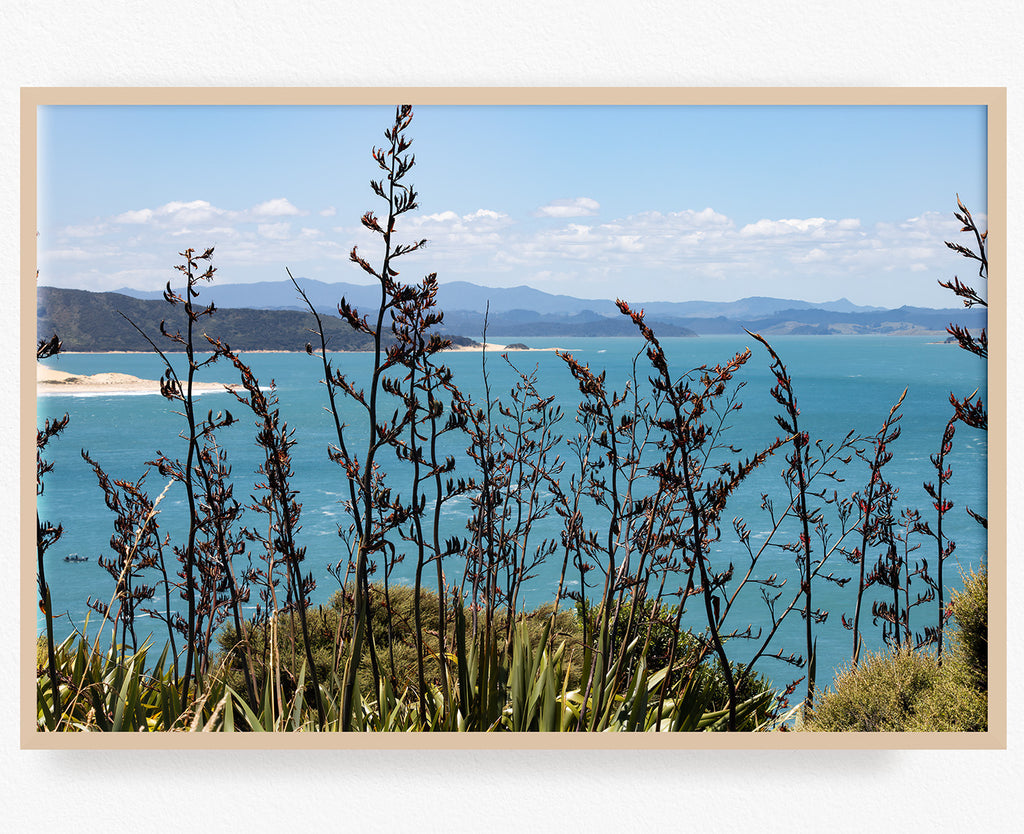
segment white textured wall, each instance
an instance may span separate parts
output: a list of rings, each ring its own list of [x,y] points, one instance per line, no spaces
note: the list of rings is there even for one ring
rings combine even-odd
[[[1015,404],[1024,393],[1018,362],[1022,346],[1013,324],[1020,310],[1015,242],[1021,223],[1022,81],[1021,49],[1024,15],[1020,4],[872,0],[843,4],[710,2],[695,4],[647,0],[488,3],[483,0],[354,4],[329,0],[283,4],[213,0],[165,2],[6,2],[0,8],[0,249],[6,326],[0,330],[0,374],[12,391],[17,375],[19,86],[261,85],[427,86],[713,86],[762,85],[1005,86],[1009,88],[1010,468],[1022,466]],[[1020,721],[1021,651],[1010,648],[1009,752],[427,753],[58,753],[18,750],[18,559],[13,535],[17,524],[17,454],[6,443],[0,452],[3,549],[0,561],[0,814],[5,830],[204,830],[218,817],[237,830],[289,829],[298,815],[301,829],[467,831],[512,830],[526,825],[538,831],[635,830],[641,817],[647,830],[888,830],[1009,831],[1019,806],[1022,780]],[[1021,598],[1020,514],[1009,512],[1010,628],[1021,626],[1013,605]],[[6,438],[17,436],[18,414],[5,407],[0,418]],[[1011,476],[1010,507],[1022,496],[1020,477]]]

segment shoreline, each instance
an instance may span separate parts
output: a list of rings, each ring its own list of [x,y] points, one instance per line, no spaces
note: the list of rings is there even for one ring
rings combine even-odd
[[[37,362],[37,394],[160,394],[160,381],[144,379],[121,373],[100,373],[92,375],[83,375],[73,374],[49,367]],[[198,382],[193,384],[193,391],[204,392],[226,392],[237,386],[220,383]]]
[[[861,338],[896,337],[944,337],[928,344],[944,344],[947,331],[922,330],[918,331],[899,330],[890,332],[810,334],[778,333],[762,334],[769,338],[798,336],[803,338],[814,336],[823,338],[836,337],[844,338],[853,337]],[[108,350],[62,350],[60,355],[144,355],[153,353],[152,349],[138,350],[110,349]],[[235,352],[241,355],[248,354],[293,354],[305,353],[304,348],[292,349],[239,349]],[[734,336],[742,338],[742,333],[717,333],[692,336],[677,336],[663,337],[668,339],[715,338],[722,336]],[[445,352],[462,352],[479,351],[484,348],[484,344],[478,342],[471,345],[454,345]],[[624,336],[574,336],[565,338],[578,338],[612,340],[640,338],[639,334]],[[559,348],[541,347],[528,347],[524,348],[513,348],[510,352],[539,352],[555,350]],[[328,354],[371,354],[373,350],[336,350],[328,349]],[[509,349],[508,345],[493,343],[486,343],[487,350],[505,351]],[[548,340],[557,337],[553,334],[549,335],[521,337],[528,339],[539,339]],[[181,351],[172,351],[170,355],[177,355]],[[212,351],[197,351],[204,354]],[[510,344],[517,344],[518,339]]]
[[[511,354],[537,352],[549,352],[559,350],[559,348],[549,347],[533,347],[519,348],[493,343],[477,343],[477,344],[465,346],[453,346],[445,352],[482,352],[485,348],[489,351],[493,350],[502,353],[507,352]]]
[[[86,351],[62,350],[60,355],[79,355],[84,356],[97,355],[143,355],[152,354],[153,350],[108,350]],[[476,343],[472,345],[454,345],[443,352],[478,352],[484,349],[502,352],[509,350],[509,346],[495,343]],[[275,349],[242,349],[235,351],[238,355],[252,354],[302,354],[307,351],[300,349],[293,350]],[[524,348],[512,348],[510,352],[517,353],[554,351],[559,348],[541,347],[528,347]],[[372,354],[371,350],[360,351],[338,350],[328,349],[327,354]],[[150,380],[140,380],[144,382],[154,382]],[[55,382],[47,379],[46,383]],[[169,355],[177,355],[177,351]]]

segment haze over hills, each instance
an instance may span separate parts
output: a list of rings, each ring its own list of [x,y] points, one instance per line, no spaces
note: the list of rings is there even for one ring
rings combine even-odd
[[[902,307],[894,310],[856,305],[844,298],[826,303],[758,296],[732,301],[642,302],[631,305],[645,311],[648,323],[662,336],[684,336],[741,333],[747,328],[766,335],[893,334],[943,334],[950,321],[978,330],[986,324],[985,309],[941,309]],[[529,336],[635,336],[635,327],[620,314],[613,301],[552,294],[529,287],[491,288],[458,281],[439,285],[438,304],[446,313],[442,329],[451,334],[479,338],[484,326],[484,314],[489,306],[488,333],[492,337]],[[214,301],[220,309],[245,308],[300,311],[306,309],[290,281],[241,284],[211,285],[202,289],[204,301]],[[337,315],[337,304],[342,297],[362,312],[377,308],[380,299],[377,286],[298,279],[311,301],[322,314]],[[121,294],[135,298],[158,299],[162,293],[126,289]]]
[[[550,314],[573,315],[590,312],[613,318],[619,315],[613,300],[605,299],[586,299],[548,293],[531,287],[493,288],[462,281],[441,283],[438,292],[438,305],[445,311],[484,312],[489,307],[492,313],[526,310],[543,315]],[[711,318],[721,316],[735,319],[759,318],[787,309],[817,309],[843,313],[874,312],[885,308],[856,305],[844,298],[825,303],[767,297],[750,297],[731,302],[691,301],[683,302],[638,302],[634,305],[659,316]],[[203,287],[203,297],[212,300],[220,307],[246,307],[260,309],[306,309],[290,281],[252,283],[211,285]],[[342,295],[354,306],[365,307],[379,303],[379,288],[375,285],[360,285],[343,282],[328,283],[300,277],[299,282],[318,311],[329,313],[335,310]],[[124,288],[115,292],[135,298],[161,299],[163,290],[147,291]]]

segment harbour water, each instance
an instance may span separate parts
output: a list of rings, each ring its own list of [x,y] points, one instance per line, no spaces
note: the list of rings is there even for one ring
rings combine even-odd
[[[937,479],[929,456],[937,451],[950,412],[949,395],[985,394],[985,363],[936,337],[788,336],[771,341],[792,374],[803,429],[827,443],[840,442],[849,431],[873,436],[905,387],[900,435],[884,474],[899,490],[897,509],[915,508],[934,523],[934,510],[921,484]],[[108,551],[113,521],[93,472],[79,454],[84,449],[115,479],[137,480],[158,453],[184,458],[183,419],[160,395],[61,394],[39,396],[38,420],[70,413],[70,426],[48,447],[46,457],[55,463],[39,502],[40,517],[64,525],[64,537],[46,556],[58,636],[65,636],[85,621],[88,599],[109,601],[114,582],[95,560]],[[316,577],[315,603],[326,603],[339,586],[327,568],[348,557],[337,531],[349,524],[343,501],[349,491],[342,470],[326,457],[334,436],[318,359],[303,354],[255,353],[244,356],[263,385],[274,381],[283,420],[296,432],[292,464],[302,509],[299,544],[307,548],[304,569]],[[750,456],[779,436],[768,353],[750,337],[722,336],[662,340],[673,371],[680,373],[705,363],[720,363],[748,346],[753,356],[740,373],[742,410],[734,413],[726,441],[744,451],[721,460]],[[986,555],[986,533],[964,510],[987,513],[987,446],[985,433],[960,426],[948,462],[954,472],[947,490],[955,505],[943,525],[958,547],[943,569],[947,590],[959,587],[961,570],[975,569]],[[722,538],[715,546],[716,571],[734,563],[737,577],[744,573],[746,556],[730,526],[734,516],[743,518],[755,547],[771,527],[761,494],[782,495],[783,455],[775,454],[733,496],[722,517]],[[253,422],[230,393],[203,393],[200,411],[230,409],[239,421],[221,431],[218,439],[228,452],[237,500],[248,504],[262,452],[254,442]],[[597,371],[606,369],[609,389],[622,391],[642,344],[639,339],[504,338],[536,348],[560,348]],[[849,658],[852,638],[840,619],[852,617],[855,582],[841,588],[826,582],[815,586],[815,603],[830,613],[818,628],[817,677],[822,684]],[[523,371],[537,370],[539,392],[553,396],[566,414],[558,429],[566,437],[575,435],[579,388],[561,359],[553,350],[509,352],[509,358]],[[155,380],[163,373],[159,357],[147,354],[64,354],[46,363],[74,374],[118,372]],[[480,351],[445,354],[457,385],[479,402],[483,397]],[[561,564],[560,557],[541,567],[529,584],[524,604],[529,608],[554,599]],[[179,542],[186,525],[184,489],[174,484],[160,505],[161,527]],[[729,625],[764,627],[770,616],[758,590],[751,588],[730,612]],[[788,598],[800,584],[793,552],[772,547],[758,570],[785,578]],[[504,398],[518,376],[496,351],[486,352],[491,395]],[[801,653],[802,619],[795,613],[776,637],[772,651]],[[865,486],[868,466],[855,456],[833,488],[846,496]],[[369,354],[332,354],[333,362],[353,380],[368,378]],[[447,506],[445,535],[464,535],[468,499]],[[779,686],[805,673],[769,658],[758,667]],[[357,407],[345,407],[351,448],[366,442]],[[203,370],[204,381],[237,382],[232,366],[221,362]],[[912,558],[926,557],[934,574],[935,544],[919,535]],[[552,513],[533,535],[558,539],[562,521]],[[935,623],[934,604],[915,610],[915,631]],[[163,491],[166,483],[152,467],[145,484],[151,498]],[[411,582],[415,563],[410,558],[396,568],[391,580]],[[853,566],[839,555],[829,568],[838,576],[853,576]],[[880,647],[880,628],[864,618],[868,647]],[[409,489],[396,470],[387,483],[398,492]],[[730,647],[737,661],[754,652],[752,645]],[[444,565],[450,582],[461,577],[462,565]],[[695,605],[689,623],[700,629],[704,611]],[[449,448],[453,454],[466,445],[464,435]],[[64,561],[73,552],[89,562]],[[640,356],[641,382],[649,375]]]

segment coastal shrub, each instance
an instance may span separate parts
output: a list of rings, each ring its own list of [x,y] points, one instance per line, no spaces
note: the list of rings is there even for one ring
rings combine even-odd
[[[987,729],[987,569],[967,575],[963,591],[954,593],[950,608],[954,627],[949,635],[952,651],[940,661],[934,655],[901,647],[896,650],[870,656],[857,667],[851,667],[840,673],[809,721],[806,729],[818,731],[982,731]]]
[[[986,726],[985,697],[967,682],[964,671],[956,661],[948,661],[941,667],[933,656],[901,648],[876,654],[868,653],[856,667],[850,666],[839,673],[830,689],[826,690],[805,728],[814,731],[850,732],[965,731],[983,730]]]
[[[670,642],[676,642],[674,672],[668,676],[669,691],[690,686],[696,700],[691,708],[703,715],[726,711],[730,693],[719,666],[688,630],[676,636],[669,622],[676,612],[668,609],[652,625],[652,637],[645,654],[641,656],[642,641],[629,655],[631,662],[624,679],[634,676],[642,657],[649,676],[664,668],[670,653]],[[371,627],[382,671],[390,690],[409,703],[414,703],[418,677],[413,587],[400,585],[390,588],[387,598],[381,583],[370,585],[370,594],[375,601]],[[517,625],[511,631],[535,653],[547,636],[548,648],[559,649],[557,684],[569,693],[583,689],[583,624],[577,610],[562,609],[552,618],[553,603],[546,603],[516,616]],[[311,675],[306,671],[305,648],[297,619],[285,613],[278,615],[273,624],[278,648],[276,668],[270,656],[270,622],[249,627],[257,691],[265,689],[268,675],[280,674],[281,697],[285,703],[293,701],[298,683],[302,679],[307,700],[313,695]],[[307,616],[312,652],[319,680],[327,682],[328,691],[341,683],[337,640],[340,633],[343,645],[350,637],[351,588],[336,591],[329,604],[310,609]],[[760,696],[772,687],[764,677],[754,674],[738,679],[738,702],[757,701],[748,720],[752,726],[759,726],[772,719],[777,704]],[[225,670],[222,681],[238,692],[243,687],[242,662],[236,631],[228,624],[217,637],[221,650],[217,665]],[[443,686],[436,631],[427,628],[423,634],[425,679],[428,690]],[[512,648],[505,643],[506,624],[502,613],[496,623],[496,658],[506,677],[512,661]],[[368,656],[364,657],[358,671],[358,689],[366,700],[373,701],[374,680]],[[422,588],[420,604],[424,622],[435,622],[438,604],[436,593]],[[454,607],[448,603],[451,616],[446,644],[457,653]],[[636,619],[642,633],[647,631],[652,604],[648,601],[645,614]],[[450,652],[446,659],[450,669],[457,668],[459,658]],[[626,620],[620,616],[617,633],[624,634]]]
[[[655,612],[655,600],[649,599],[637,606],[630,634],[638,640],[636,648],[628,654],[626,672],[631,674],[642,659],[647,670],[652,673],[662,670],[671,662],[674,670],[667,676],[668,689],[672,689],[690,681],[699,682],[704,706],[708,712],[726,709],[729,701],[728,685],[720,666],[711,658],[709,646],[698,639],[691,631],[677,628],[678,605],[662,606]],[[745,702],[772,687],[768,679],[757,673],[743,674],[743,663],[733,662],[730,667],[737,685],[737,701]],[[621,605],[613,631],[613,645],[623,646],[628,643],[627,630],[634,605],[630,600]],[[593,631],[600,618],[599,606],[585,605],[581,602],[576,605],[575,623],[578,636],[584,617],[588,623],[588,630]],[[775,705],[760,707],[757,714],[760,723],[769,720]]]
[[[417,667],[414,588],[403,585],[391,587],[386,597],[381,583],[370,585],[370,595],[378,603],[372,607],[371,629],[384,675],[396,693],[417,689]],[[329,680],[334,673],[340,673],[344,659],[337,656],[338,637],[345,643],[350,639],[351,588],[335,592],[329,604],[310,609],[308,619],[312,655],[320,680]],[[278,615],[274,621],[283,693],[286,698],[293,696],[305,659],[305,646],[297,619],[285,613]],[[575,649],[583,638],[580,625],[573,611],[561,610],[555,618],[550,637],[555,646],[566,641],[570,668],[569,689],[579,686],[581,652]],[[237,631],[230,624],[219,633],[220,659],[226,671],[226,682],[234,688],[242,687],[242,664]],[[270,623],[251,624],[247,626],[255,660],[255,677],[257,690],[265,686],[267,670],[273,668],[270,647]],[[533,650],[540,644],[552,612],[552,604],[548,603],[518,616]],[[441,682],[437,632],[428,626],[423,633],[425,678],[428,686],[439,686]],[[424,588],[419,594],[423,622],[437,622],[438,597],[432,590]],[[359,690],[364,693],[374,693],[374,680],[368,655],[364,656],[358,674]],[[449,621],[446,643],[450,653],[455,646],[455,626],[453,617]],[[503,638],[498,645],[499,656],[507,653]],[[307,671],[306,685],[312,695],[312,680]],[[497,634],[506,633],[502,619]]]
[[[283,698],[290,699],[294,694],[300,677],[304,676],[308,696],[312,699],[314,692],[301,626],[294,612],[280,612],[275,616],[256,625],[249,621],[244,624],[252,657],[254,687],[258,693],[266,687],[268,674],[275,685],[279,675]],[[338,611],[331,606],[318,606],[307,610],[307,625],[309,636],[310,656],[317,672],[317,681],[328,680],[334,667],[334,646],[339,620]],[[222,678],[225,683],[238,691],[244,691],[244,660],[237,628],[228,623],[217,635],[219,650],[217,666],[223,669]]]
[[[987,689],[988,651],[988,580],[987,565],[976,572],[972,571],[965,576],[962,590],[953,594],[950,606],[951,614],[956,626],[951,635],[953,654],[961,660],[975,678],[977,687],[983,690]]]

